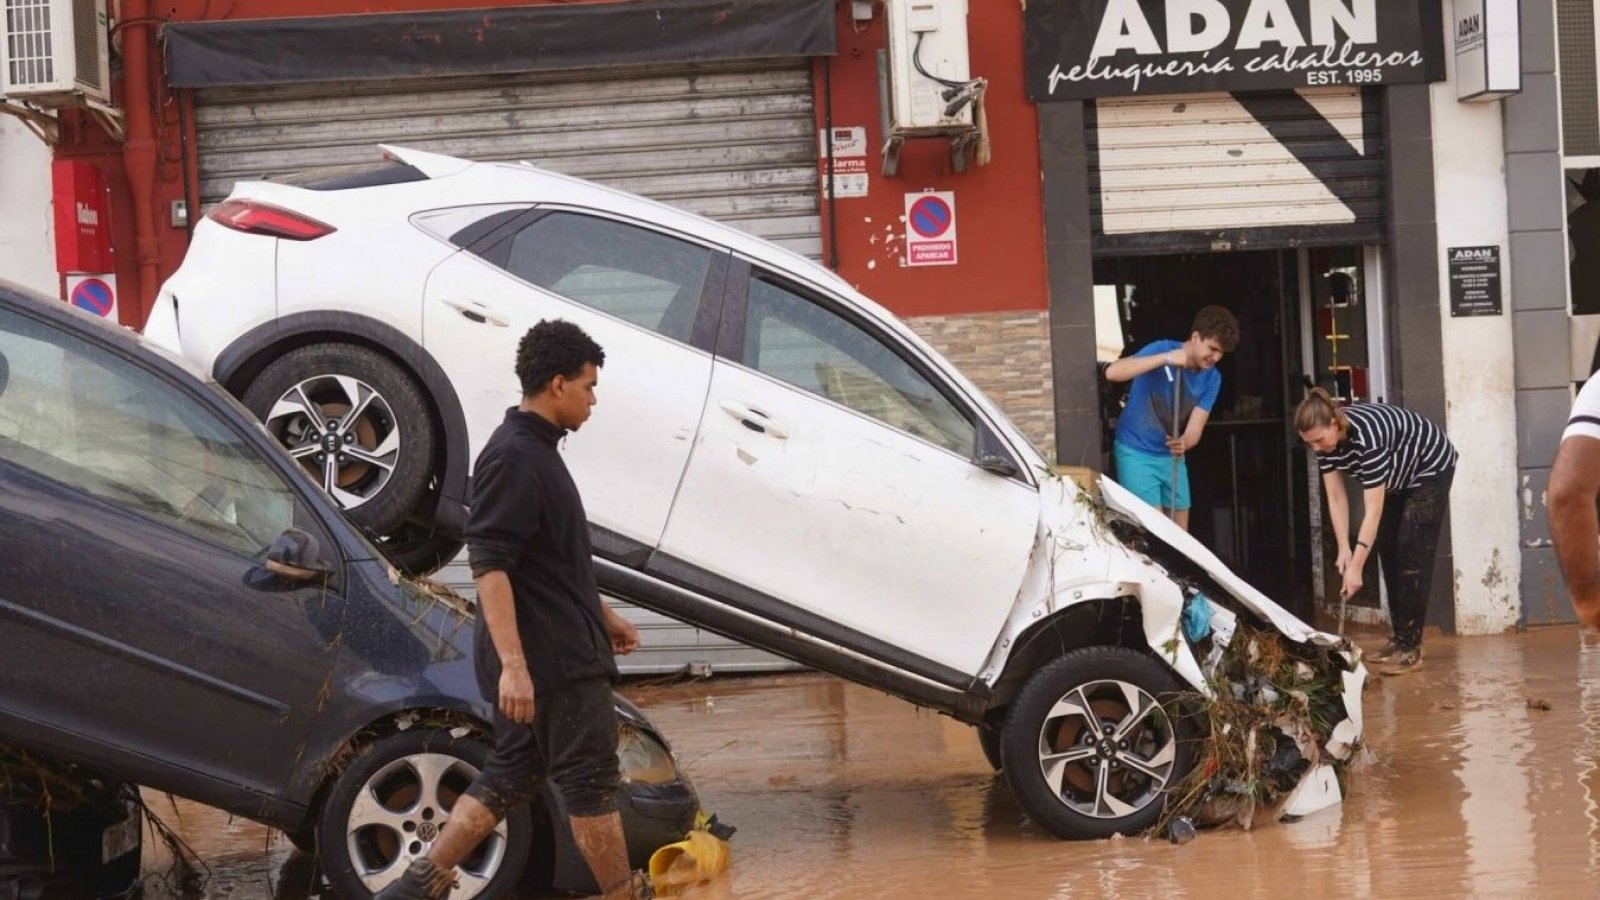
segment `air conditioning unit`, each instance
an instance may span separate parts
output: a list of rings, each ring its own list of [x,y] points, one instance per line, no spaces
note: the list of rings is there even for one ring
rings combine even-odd
[[[967,0],[885,0],[888,46],[885,86],[888,125],[883,155],[883,173],[887,178],[896,175],[901,150],[908,139],[936,137],[949,139],[951,164],[957,172],[965,171],[968,155],[975,152],[980,165],[987,161],[986,127],[980,111],[988,80],[971,76],[968,46]]]
[[[4,12],[0,22],[0,96],[44,107],[76,106],[86,100],[103,105],[110,100],[109,44],[106,0],[0,0]]]
[[[945,95],[970,82],[967,22],[967,0],[888,0],[886,22],[888,33],[891,124],[895,130],[914,137],[917,133],[948,133],[973,127],[973,110],[970,102],[954,110]]]

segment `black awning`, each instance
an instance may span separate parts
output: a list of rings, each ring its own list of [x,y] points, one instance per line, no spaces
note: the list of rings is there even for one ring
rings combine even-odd
[[[529,72],[627,65],[683,63],[751,58],[831,55],[837,52],[833,0],[635,0],[612,2],[430,12],[170,23],[165,27],[168,85],[177,88]]]

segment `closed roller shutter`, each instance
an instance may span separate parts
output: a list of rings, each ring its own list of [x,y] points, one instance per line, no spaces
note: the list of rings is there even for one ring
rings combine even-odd
[[[1600,81],[1597,77],[1596,43],[1597,39],[1595,0],[1558,0],[1556,7],[1563,141],[1563,151],[1568,156],[1600,156]]]
[[[637,70],[611,70],[383,83],[313,84],[203,90],[197,96],[196,115],[201,202],[208,206],[226,197],[236,181],[310,174],[331,176],[372,166],[377,143],[391,143],[474,160],[519,160],[641,194],[723,222],[813,258],[821,256],[814,107],[809,63],[799,59]],[[626,673],[663,673],[703,664],[722,672],[775,670],[794,664],[651,612],[618,604],[641,631],[641,651],[619,660]],[[472,599],[476,595],[463,556],[434,576]]]
[[[279,178],[292,173],[338,172],[373,165],[376,143],[392,143],[474,160],[518,160],[644,195],[723,222],[813,258],[821,257],[814,107],[809,62],[788,60],[642,70],[612,70],[380,83],[318,84],[204,90],[198,93],[196,114],[201,201],[205,206],[225,198],[236,181]]]
[[[1239,247],[1325,243],[1380,243],[1384,240],[1385,186],[1381,115],[1376,102],[1358,89],[1332,88],[1253,94],[1209,94],[1096,100],[1090,129],[1092,210],[1096,221],[1095,245],[1098,252],[1155,252],[1210,249],[1211,242],[1226,241]]]

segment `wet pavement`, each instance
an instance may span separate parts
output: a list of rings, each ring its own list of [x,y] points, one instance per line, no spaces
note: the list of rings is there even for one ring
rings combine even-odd
[[[1060,843],[1027,823],[1003,781],[988,770],[972,729],[874,691],[816,674],[730,679],[671,686],[632,685],[623,688],[669,737],[707,807],[737,827],[731,872],[681,895],[699,900],[742,898],[1218,896],[1222,897],[1593,896],[1600,871],[1600,642],[1567,628],[1467,640],[1430,637],[1423,671],[1402,678],[1376,679],[1365,695],[1367,734],[1376,760],[1357,775],[1345,806],[1292,824],[1205,832],[1186,846],[1136,839],[1089,843]],[[203,897],[306,897],[314,876],[309,858],[266,829],[181,801],[175,808],[162,796],[151,804],[212,868]],[[159,871],[163,856],[147,849],[147,870]],[[173,896],[157,885],[152,897]]]

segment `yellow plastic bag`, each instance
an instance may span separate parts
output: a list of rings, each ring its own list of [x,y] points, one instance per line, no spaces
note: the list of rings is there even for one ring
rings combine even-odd
[[[648,867],[651,880],[656,891],[661,894],[671,894],[696,884],[709,880],[728,869],[730,849],[727,843],[704,830],[697,828],[688,833],[685,839],[659,848],[651,856]]]

